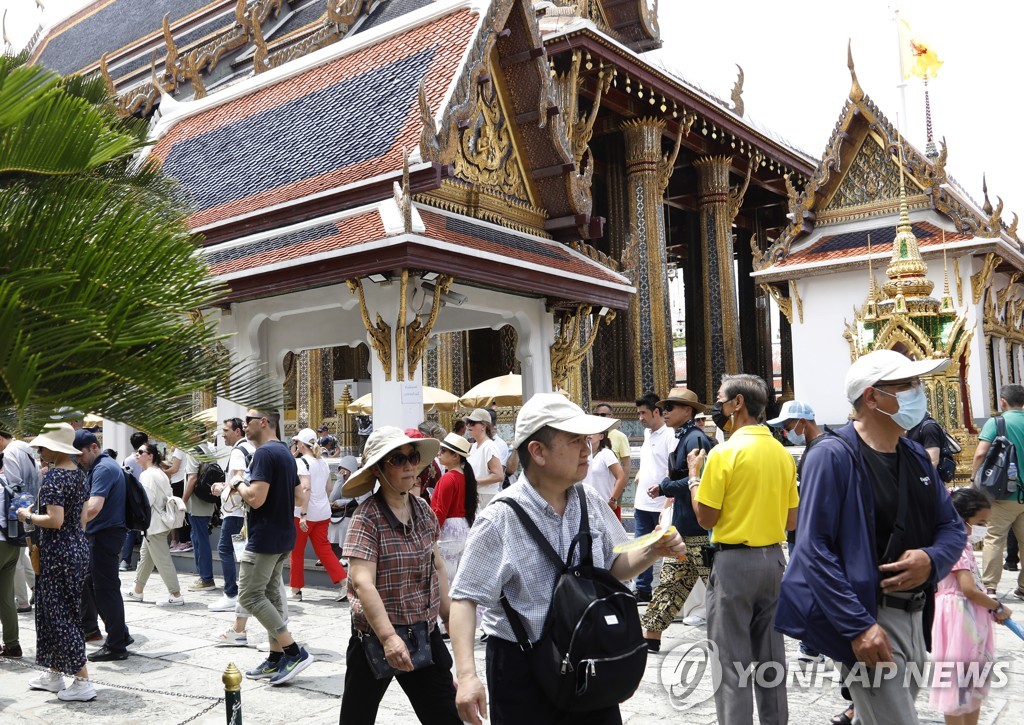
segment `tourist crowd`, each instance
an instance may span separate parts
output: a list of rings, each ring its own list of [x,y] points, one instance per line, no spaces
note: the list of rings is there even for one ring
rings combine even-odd
[[[769,662],[786,669],[784,635],[800,641],[799,667],[835,661],[849,702],[833,723],[916,723],[917,680],[905,676],[928,661],[967,664],[994,660],[993,627],[1012,614],[996,593],[1002,571],[1008,534],[1024,537],[1024,506],[1015,493],[994,501],[975,487],[948,491],[938,470],[941,440],[930,426],[922,380],[949,361],[913,361],[895,352],[879,350],[854,361],[842,392],[853,407],[850,423],[833,429],[819,425],[808,402],[788,401],[769,419],[774,397],[765,381],[753,375],[726,375],[710,405],[683,387],[635,401],[642,432],[633,511],[636,547],[621,524],[623,496],[633,471],[629,441],[606,403],[588,414],[559,394],[536,394],[518,410],[512,443],[500,439],[494,410],[474,409],[451,434],[429,421],[409,430],[382,426],[367,435],[361,460],[346,455],[332,472],[325,457],[337,440],[308,428],[283,441],[277,413],[255,410],[222,423],[224,446],[215,450],[198,431],[194,448],[165,450],[141,432],[132,437],[132,452],[119,464],[92,432],[60,422],[26,442],[0,432],[5,516],[0,531],[0,657],[21,658],[17,614],[36,612],[36,663],[46,668],[26,683],[70,701],[94,699],[87,663],[125,660],[132,642],[123,608],[151,600],[145,589],[155,568],[168,592],[155,605],[180,608],[188,593],[216,590],[210,536],[217,524],[223,590],[207,607],[234,619],[212,637],[220,646],[245,646],[252,617],[267,631],[270,651],[245,675],[277,685],[291,681],[315,659],[289,632],[288,600],[302,600],[307,541],[351,612],[341,723],[373,723],[390,682],[397,680],[423,723],[621,723],[619,707],[640,682],[631,664],[660,653],[662,634],[688,603],[706,592],[683,622],[705,627],[722,664],[713,694],[719,723],[751,723],[755,704],[761,723],[788,722],[787,679],[743,678],[742,672]],[[976,723],[991,682],[984,676],[969,682],[931,682],[930,703],[952,723]],[[1001,398],[1007,438],[1024,451],[1024,387],[1007,384]],[[129,532],[131,488],[137,480],[153,509],[145,532]],[[198,577],[182,591],[171,554],[191,549]],[[973,467],[979,468],[998,433],[994,420],[983,427]],[[486,643],[486,677],[482,679],[473,653],[479,640]],[[135,571],[133,586],[122,593],[119,571]],[[572,598],[591,597],[577,620]],[[602,645],[617,655],[579,654]],[[223,476],[209,476],[214,460],[223,461]],[[33,496],[28,506],[12,504],[22,492]],[[983,567],[975,563],[976,543],[983,544]],[[1024,600],[1024,571],[1013,594]],[[785,443],[800,447],[799,465]]]

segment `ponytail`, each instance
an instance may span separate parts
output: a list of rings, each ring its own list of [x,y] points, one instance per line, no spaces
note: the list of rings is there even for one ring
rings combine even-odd
[[[465,517],[469,525],[473,526],[479,503],[479,499],[478,488],[475,474],[472,467],[467,459],[462,459],[462,467],[465,480],[464,495]]]

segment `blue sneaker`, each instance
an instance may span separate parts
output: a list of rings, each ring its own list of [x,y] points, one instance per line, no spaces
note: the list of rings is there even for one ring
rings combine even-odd
[[[287,654],[279,661],[276,674],[270,677],[269,685],[278,685],[283,684],[291,680],[314,661],[314,657],[303,648],[300,648],[299,654],[295,656],[288,656]]]
[[[246,677],[253,680],[271,678],[279,672],[279,668],[284,663],[285,657],[273,664],[269,658],[258,665],[253,669],[246,672]]]

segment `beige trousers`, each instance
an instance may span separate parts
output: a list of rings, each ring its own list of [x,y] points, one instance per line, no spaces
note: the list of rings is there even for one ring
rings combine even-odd
[[[155,566],[167,589],[169,594],[180,593],[180,586],[176,570],[171,556],[166,532],[158,535],[144,537],[135,579],[135,587],[137,591],[143,591]]]
[[[1008,531],[1012,528],[1019,542],[1024,542],[1024,504],[1020,504],[1015,501],[995,501],[992,508],[989,528],[983,543],[983,580],[985,587],[998,588],[1003,571],[1002,567],[1003,563]],[[1018,575],[1017,586],[1024,591],[1024,569]]]

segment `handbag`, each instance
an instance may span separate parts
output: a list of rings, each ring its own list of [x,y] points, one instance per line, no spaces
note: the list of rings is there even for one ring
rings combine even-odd
[[[36,575],[42,574],[41,573],[40,548],[38,544],[33,541],[29,546],[29,554],[33,570]]]
[[[397,625],[394,630],[403,640],[408,650],[414,670],[434,664],[427,620],[407,625]],[[367,633],[356,631],[373,676],[379,680],[386,679],[403,673],[392,667],[386,660],[383,644],[373,632]],[[428,611],[434,571],[434,564],[431,552],[427,585]]]

